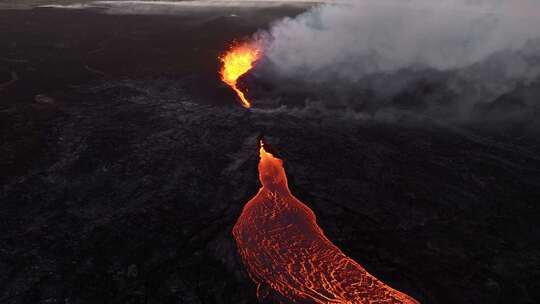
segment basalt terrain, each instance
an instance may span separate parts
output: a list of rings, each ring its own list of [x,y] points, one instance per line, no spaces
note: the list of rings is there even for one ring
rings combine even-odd
[[[540,138],[534,130],[501,126],[455,125],[412,115],[390,120],[380,120],[338,109],[258,108],[257,90],[249,91],[254,107],[248,110],[240,106],[233,91],[220,81],[218,57],[231,41],[250,34],[279,17],[296,15],[301,9],[278,7],[243,12],[208,11],[188,16],[107,15],[95,10],[32,9],[0,11],[0,84],[0,143],[0,303],[257,303],[256,288],[239,257],[232,232],[246,202],[258,192],[258,142],[263,137],[274,155],[284,161],[291,193],[312,210],[328,239],[377,278],[423,303],[540,303],[540,233],[537,226],[540,215]]]

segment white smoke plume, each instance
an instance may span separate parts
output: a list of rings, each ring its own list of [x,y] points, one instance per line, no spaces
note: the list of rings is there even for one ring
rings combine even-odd
[[[329,4],[318,6],[294,19],[288,18],[277,23],[268,31],[266,57],[275,67],[277,72],[285,76],[302,77],[316,81],[337,77],[355,81],[368,74],[391,72],[406,68],[446,70],[464,68],[480,62],[497,53],[523,50],[528,42],[540,38],[540,2],[531,0],[493,0],[489,1],[455,0],[356,0],[333,5]]]
[[[255,38],[265,48],[265,56],[258,68],[257,76],[288,90],[324,91],[323,103],[365,109],[367,104],[385,107],[412,103],[425,114],[460,120],[471,118],[471,112],[486,104],[495,104],[500,97],[535,82],[540,86],[540,2],[533,0],[353,0],[330,4],[321,4],[294,18],[286,18],[274,24],[266,31],[257,34]],[[530,106],[540,107],[539,103],[532,98],[527,98],[519,110],[519,117],[530,116]],[[520,96],[535,96],[529,92]]]

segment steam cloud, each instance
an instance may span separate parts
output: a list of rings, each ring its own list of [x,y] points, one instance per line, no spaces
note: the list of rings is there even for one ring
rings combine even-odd
[[[314,83],[329,88],[353,84],[357,88],[368,90],[379,99],[390,100],[421,78],[444,82],[446,104],[454,103],[454,111],[461,116],[477,104],[488,103],[520,86],[527,85],[536,80],[540,74],[540,2],[531,0],[441,0],[437,1],[419,0],[357,0],[317,6],[293,19],[289,18],[279,21],[266,32],[259,34],[257,40],[265,45],[265,63],[259,72],[283,82],[284,78],[313,87]]]

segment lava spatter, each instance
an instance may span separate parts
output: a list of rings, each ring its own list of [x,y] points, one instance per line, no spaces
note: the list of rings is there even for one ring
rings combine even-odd
[[[222,67],[220,72],[222,81],[231,87],[237,94],[245,108],[250,108],[251,104],[242,90],[238,88],[237,83],[238,79],[243,75],[253,68],[254,63],[258,60],[261,55],[261,50],[255,43],[246,43],[237,46],[231,47],[229,51],[224,54],[220,59],[222,63]]]
[[[257,194],[245,206],[242,213],[233,229],[233,233],[241,257],[251,277],[258,286],[267,286],[276,293],[294,303],[341,303],[345,304],[368,303],[401,303],[414,304],[418,302],[411,297],[388,286],[370,274],[358,263],[347,256],[328,239],[317,224],[314,212],[292,195],[288,187],[287,179],[282,160],[267,152],[261,142],[260,153],[259,176],[262,187]]]

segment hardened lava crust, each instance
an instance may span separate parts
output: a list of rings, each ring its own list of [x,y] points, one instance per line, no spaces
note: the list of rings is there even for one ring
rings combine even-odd
[[[249,111],[240,106],[233,91],[220,80],[218,58],[232,40],[249,35],[279,18],[300,13],[300,8],[275,7],[246,11],[214,10],[188,15],[109,15],[96,10],[33,9],[0,11],[0,169],[0,303],[181,303],[194,304],[257,303],[257,290],[239,256],[232,232],[246,202],[259,190],[257,142],[263,137],[273,155],[282,159],[292,194],[312,210],[327,238],[377,279],[425,304],[540,303],[540,250],[538,228],[540,192],[540,138],[534,130],[505,125],[473,126],[448,124],[420,117],[408,116],[380,119],[339,109],[257,107],[266,102],[252,85],[248,94],[254,105]],[[422,94],[412,89],[409,95]]]

